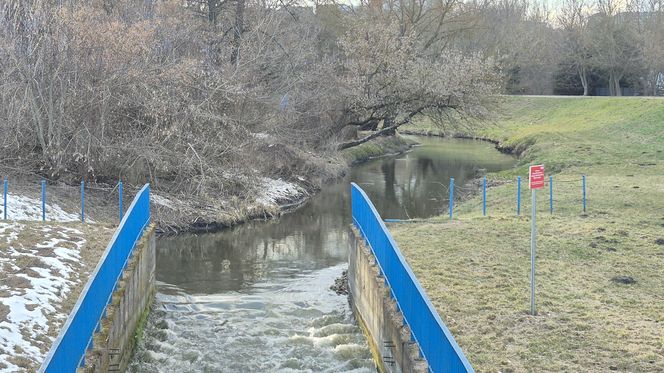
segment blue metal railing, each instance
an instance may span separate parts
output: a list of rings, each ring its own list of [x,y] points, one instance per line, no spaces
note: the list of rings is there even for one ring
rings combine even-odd
[[[410,327],[413,338],[418,343],[421,353],[428,363],[430,372],[475,372],[435,309],[404,258],[372,203],[363,190],[356,184],[352,182],[352,212],[354,224],[358,227],[363,237],[369,244],[394,298],[405,319],[405,323]]]
[[[150,189],[148,183],[137,194],[106,249],[94,272],[87,283],[61,331],[48,354],[45,361],[41,367],[39,372],[74,372],[82,363],[86,350],[92,347],[92,337],[99,324],[118,281],[134,248],[150,221]]]

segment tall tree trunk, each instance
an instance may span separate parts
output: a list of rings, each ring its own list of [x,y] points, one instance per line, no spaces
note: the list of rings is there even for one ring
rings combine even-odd
[[[658,90],[658,83],[659,73],[656,71],[650,72],[649,85],[650,83],[649,92],[652,96],[657,96]]]
[[[615,96],[622,96],[622,91],[620,85],[620,81],[621,77],[619,75],[615,74],[614,75],[613,77],[614,81],[614,86]]]
[[[210,24],[215,25],[217,24],[217,17],[218,7],[217,0],[207,0],[208,14],[208,20]]]
[[[384,119],[383,124],[383,131],[384,129],[383,135],[386,136],[392,136],[396,134],[396,128],[394,119],[396,119],[392,116],[389,116]]]
[[[583,87],[583,96],[587,96],[589,95],[589,91],[587,75],[587,71],[585,66],[580,66],[578,70],[580,79]]]
[[[244,16],[245,4],[245,0],[237,0],[236,8],[234,32],[234,41],[233,39],[234,48],[231,57],[231,62],[235,64],[238,62],[240,49],[241,38],[243,31]]]
[[[621,96],[622,94],[620,86],[620,82],[621,76],[620,76],[615,72],[610,70],[609,74],[609,78],[608,82],[609,88],[609,92],[611,96]]]

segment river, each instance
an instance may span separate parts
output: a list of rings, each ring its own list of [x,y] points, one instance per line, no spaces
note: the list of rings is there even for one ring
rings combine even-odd
[[[452,176],[458,186],[477,176],[478,170],[495,171],[512,167],[514,159],[495,150],[491,144],[479,141],[416,137],[421,145],[406,154],[374,160],[353,168],[347,177],[326,187],[303,207],[278,219],[252,222],[216,233],[160,238],[157,244],[157,293],[155,303],[130,365],[130,372],[374,372],[375,368],[365,338],[354,319],[346,297],[337,295],[328,288],[347,266],[351,218],[349,181],[357,182],[367,193],[384,219],[424,218],[443,213],[448,207],[447,183]]]

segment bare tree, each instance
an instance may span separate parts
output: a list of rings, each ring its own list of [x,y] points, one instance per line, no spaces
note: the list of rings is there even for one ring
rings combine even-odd
[[[640,61],[638,41],[636,30],[633,26],[634,19],[628,14],[620,13],[620,4],[615,0],[598,0],[596,5],[599,12],[590,20],[591,39],[592,43],[592,61],[597,68],[607,72],[610,95],[621,96],[622,92],[620,82]]]
[[[481,52],[484,56],[494,58],[500,65],[504,73],[506,93],[533,94],[551,94],[553,90],[553,74],[560,59],[557,41],[559,34],[550,23],[550,12],[546,7],[537,3],[523,0],[501,0],[493,2],[476,4],[468,3],[464,4],[464,11],[473,26],[465,30],[454,38],[454,47],[467,51]]]
[[[584,0],[566,0],[557,18],[563,33],[561,49],[566,54],[566,59],[570,61],[572,66],[577,72],[583,88],[583,96],[589,96],[589,75],[591,67],[591,49],[588,26],[589,7]]]
[[[643,89],[646,94],[653,95],[658,95],[658,83],[664,73],[664,5],[662,0],[632,0],[627,4],[627,9],[631,14],[634,19],[633,25],[636,29],[641,58],[640,63],[643,69],[641,80],[643,84]]]
[[[349,124],[359,126],[380,121],[384,122],[383,129],[361,139],[339,144],[340,149],[352,147],[381,135],[394,133],[395,129],[408,122],[415,116],[423,112],[452,110],[471,115],[481,114],[484,99],[498,91],[499,87],[495,67],[490,60],[484,60],[476,55],[464,55],[449,49],[434,58],[419,47],[416,33],[412,31],[404,34],[396,17],[383,14],[369,13],[355,19],[348,32],[339,44],[345,56],[344,81],[346,87],[346,115]]]
[[[245,0],[236,0],[235,20],[233,28],[233,50],[231,54],[231,63],[235,64],[239,57],[240,46],[242,34],[244,31],[244,20],[245,4]]]

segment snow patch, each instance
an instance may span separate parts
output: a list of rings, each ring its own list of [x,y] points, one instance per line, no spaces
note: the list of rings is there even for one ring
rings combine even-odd
[[[263,133],[261,132],[259,133],[254,133],[250,134],[255,138],[260,139],[266,139],[270,137],[267,133]]]
[[[17,372],[26,370],[25,361],[29,362],[34,369],[41,364],[54,339],[48,322],[63,322],[68,315],[62,311],[61,302],[66,299],[71,291],[80,281],[81,258],[79,254],[85,243],[82,232],[76,229],[64,227],[40,227],[44,229],[28,228],[24,225],[13,223],[0,223],[0,238],[4,237],[9,245],[0,256],[0,277],[6,277],[0,284],[0,366],[4,366],[2,372]],[[25,229],[35,229],[31,234],[41,234],[42,242],[31,247],[25,247],[19,243],[14,244],[15,238]],[[23,263],[21,268],[15,263]]]
[[[7,216],[8,220],[38,221],[42,219],[42,205],[41,200],[35,199],[26,196],[11,194],[7,194]],[[46,221],[59,221],[64,222],[80,220],[80,215],[69,213],[63,210],[59,205],[46,203]],[[0,217],[4,212],[4,206],[0,205]]]
[[[159,205],[168,208],[173,209],[173,202],[169,199],[165,197],[160,196],[154,193],[151,193],[150,197],[151,201],[157,205]]]
[[[293,183],[285,181],[281,179],[261,178],[262,185],[261,189],[261,193],[257,199],[258,202],[264,205],[276,205],[281,201],[292,200],[305,194],[305,191],[299,186]]]
[[[11,244],[15,240],[18,238],[18,234],[24,227],[23,225],[15,222],[0,222],[0,236],[5,238],[7,244]]]

